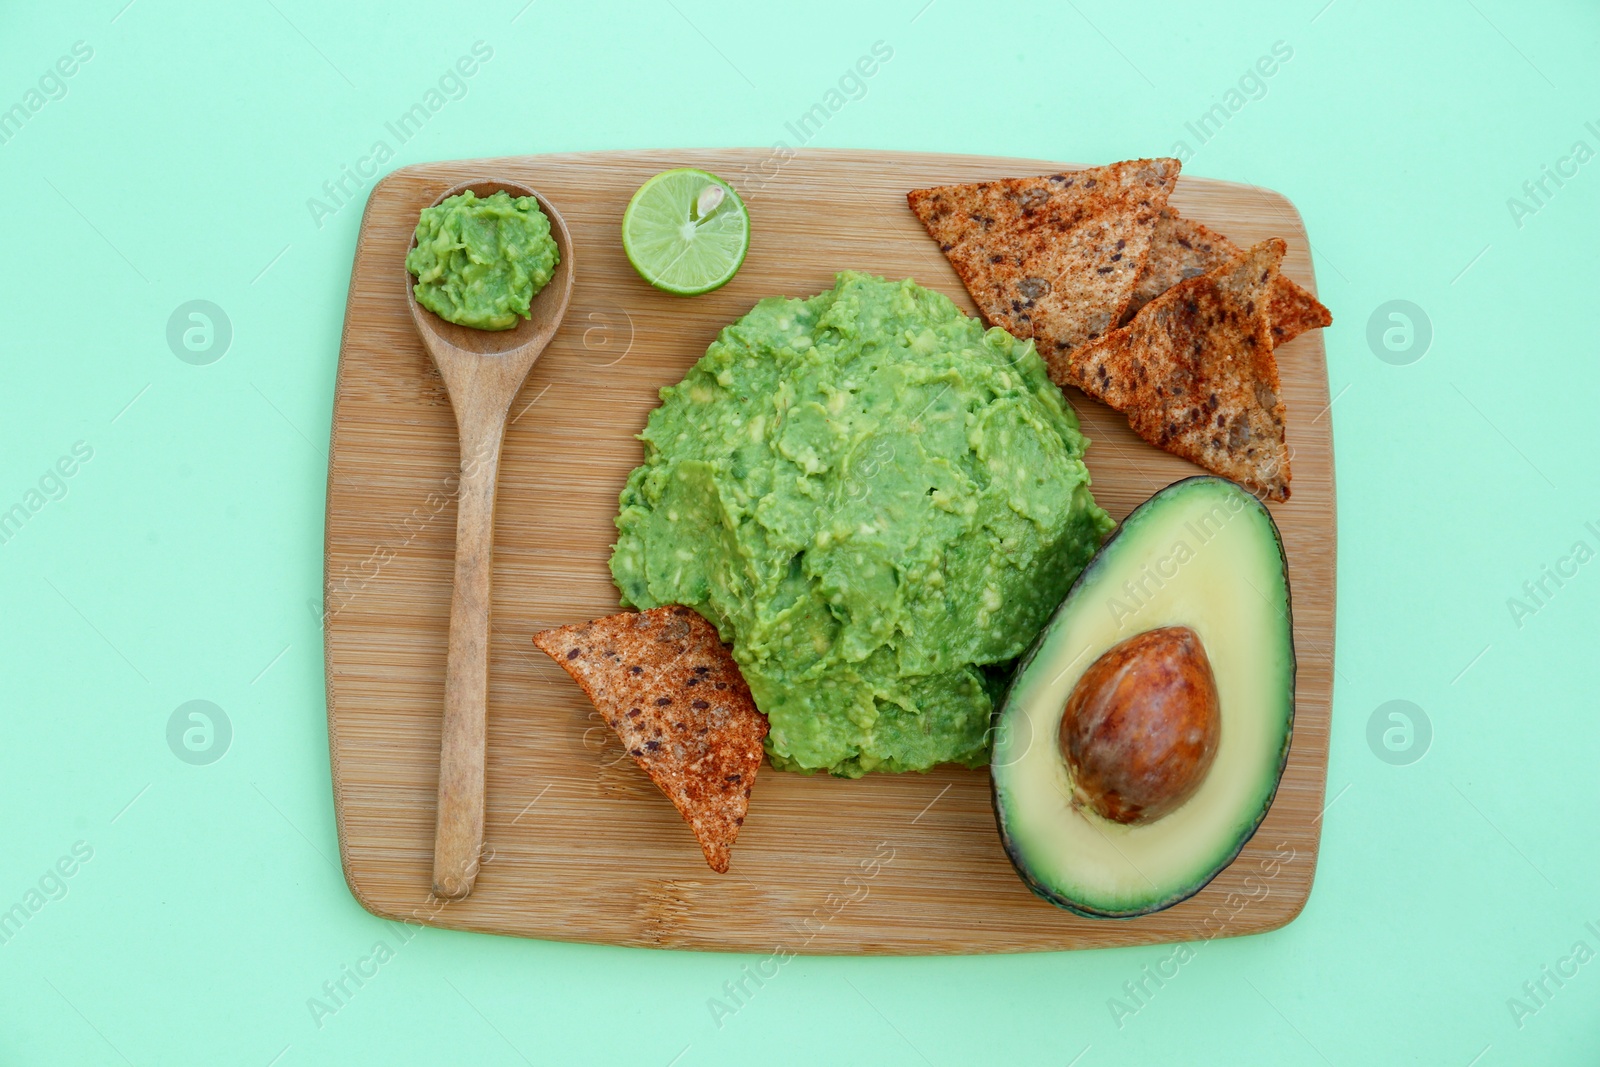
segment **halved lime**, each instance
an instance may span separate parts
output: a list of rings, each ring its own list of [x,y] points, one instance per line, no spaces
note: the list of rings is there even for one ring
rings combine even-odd
[[[678,168],[659,173],[643,184],[630,200],[621,225],[624,252],[641,277],[655,287],[679,295],[695,295],[715,290],[736,275],[749,247],[750,227],[747,209],[731,185],[711,173],[691,168]]]

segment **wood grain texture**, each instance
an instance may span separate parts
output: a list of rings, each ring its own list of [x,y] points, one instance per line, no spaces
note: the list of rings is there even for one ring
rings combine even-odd
[[[1294,468],[1293,499],[1273,506],[1290,564],[1298,670],[1296,727],[1288,768],[1270,815],[1236,862],[1195,898],[1152,917],[1098,921],[1078,918],[1033,898],[1012,870],[997,840],[986,772],[957,769],[847,781],[762,771],[728,876],[708,872],[688,827],[631,761],[571,680],[529,642],[536,630],[614,613],[619,602],[607,570],[618,491],[643,454],[635,437],[662,386],[677,381],[724,326],[766,295],[808,296],[829,287],[838,268],[912,277],[974,310],[953,271],[904,204],[913,187],[1066,169],[1065,165],[1031,160],[853,151],[804,151],[782,164],[765,150],[686,150],[521,157],[412,166],[386,177],[371,193],[356,251],[336,388],[327,507],[325,630],[330,748],[342,863],[349,887],[366,909],[384,917],[462,929],[564,940],[762,953],[915,954],[1029,951],[1202,939],[1275,929],[1293,919],[1309,895],[1316,859],[1328,748],[1334,609],[1335,521],[1329,398],[1320,330],[1278,349]],[[485,857],[472,896],[456,902],[430,897],[430,870],[454,539],[457,444],[449,402],[408,315],[400,264],[419,210],[451,184],[487,173],[534,186],[565,215],[580,264],[566,320],[513,404],[501,462],[493,583]],[[688,164],[729,178],[748,202],[754,239],[741,273],[721,291],[686,300],[652,290],[635,275],[620,249],[620,217],[631,192],[654,172]],[[1180,178],[1174,206],[1246,246],[1272,235],[1288,240],[1284,272],[1315,291],[1302,220],[1283,196],[1250,186]],[[1088,434],[1095,498],[1119,519],[1155,491],[1197,469],[1140,441],[1115,412],[1070,392]]]

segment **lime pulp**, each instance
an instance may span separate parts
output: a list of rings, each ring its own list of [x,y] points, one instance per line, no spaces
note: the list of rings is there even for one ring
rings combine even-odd
[[[622,219],[623,250],[640,276],[656,288],[679,295],[697,295],[721,287],[737,273],[748,251],[750,232],[748,210],[730,184],[707,171],[679,167],[653,176],[635,192]]]

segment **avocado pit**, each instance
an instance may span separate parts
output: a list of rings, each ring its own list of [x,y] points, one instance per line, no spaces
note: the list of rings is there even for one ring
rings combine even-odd
[[[1182,805],[1199,787],[1216,756],[1221,730],[1217,688],[1211,665],[1197,632],[1186,626],[1168,626],[1142,632],[1108,649],[1083,673],[1067,698],[1061,722],[1058,744],[1072,774],[1075,801],[1110,822],[1140,826],[1158,819]]]

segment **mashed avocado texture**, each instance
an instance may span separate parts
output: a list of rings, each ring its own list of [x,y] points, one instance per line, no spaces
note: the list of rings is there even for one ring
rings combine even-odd
[[[775,767],[856,777],[866,772],[921,770],[950,760],[976,766],[988,757],[990,716],[1006,667],[1027,648],[1113,524],[1090,496],[1084,436],[1031,344],[966,316],[946,297],[913,284],[843,271],[833,289],[808,299],[767,298],[723,331],[680,383],[664,389],[642,435],[646,457],[623,488],[612,571],[625,603],[643,609],[674,603],[690,606],[718,625],[771,726],[767,751]]]
[[[532,298],[549,282],[560,257],[547,218],[533,196],[512,197],[503,190],[479,199],[470,189],[421,211],[415,234],[415,244],[406,257],[406,268],[417,280],[414,290],[417,302],[447,321],[477,329],[504,330],[515,326],[519,315],[527,319]]]

